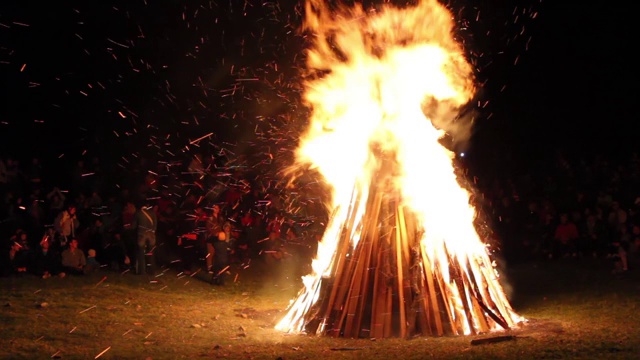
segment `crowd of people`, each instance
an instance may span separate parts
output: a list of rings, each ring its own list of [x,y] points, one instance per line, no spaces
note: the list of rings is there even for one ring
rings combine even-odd
[[[89,167],[80,159],[66,179],[47,179],[45,167],[38,158],[33,158],[29,166],[22,166],[20,161],[10,157],[0,158],[0,194],[3,200],[0,211],[3,261],[2,275],[30,274],[46,278],[53,276],[80,275],[103,270],[119,271],[125,273],[154,275],[162,268],[173,267],[185,274],[201,271],[211,274],[212,284],[223,285],[230,266],[236,264],[244,266],[253,260],[280,262],[296,253],[309,255],[314,245],[307,232],[273,206],[270,195],[249,182],[228,176],[232,181],[220,182],[219,174],[210,172],[207,158],[198,154],[184,164],[160,164],[145,168],[144,160],[129,169],[104,170],[98,158],[91,159]]]
[[[322,231],[319,223],[316,231],[278,207],[279,200],[251,179],[224,169],[227,181],[220,181],[221,168],[211,166],[212,156],[197,155],[183,163],[149,163],[143,158],[126,168],[104,169],[99,158],[79,160],[66,177],[46,178],[49,172],[37,157],[26,166],[13,157],[0,157],[0,229],[3,275],[29,274],[41,277],[78,275],[107,270],[153,275],[161,268],[174,267],[184,274],[207,270],[214,284],[223,285],[230,266],[242,266],[256,260],[279,262],[291,257],[311,259]],[[474,204],[487,224],[505,258],[510,262],[551,261],[561,258],[596,258],[610,261],[615,272],[624,272],[638,267],[640,259],[640,159],[635,154],[617,164],[597,155],[593,160],[573,160],[559,153],[545,170],[481,179],[474,184]]]
[[[558,151],[542,170],[532,170],[495,178],[491,182],[479,183],[478,208],[486,213],[505,257],[512,262],[531,261],[548,261],[561,258],[594,258],[609,262],[613,272],[622,273],[640,266],[640,157],[635,152],[622,158],[595,154],[592,158],[574,157]]]

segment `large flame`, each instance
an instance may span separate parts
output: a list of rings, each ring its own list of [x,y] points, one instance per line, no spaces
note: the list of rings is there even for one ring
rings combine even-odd
[[[400,207],[409,209],[416,214],[417,228],[421,229],[419,240],[425,267],[438,272],[448,288],[448,311],[453,314],[466,314],[460,310],[468,296],[450,282],[450,259],[455,258],[463,271],[476,279],[490,279],[481,290],[481,296],[507,313],[506,322],[510,327],[520,320],[511,309],[489,258],[486,245],[481,241],[474,227],[475,211],[469,204],[469,193],[458,184],[452,163],[453,154],[440,144],[439,140],[444,134],[444,125],[455,117],[459,108],[470,100],[474,94],[472,68],[466,60],[460,45],[453,37],[454,21],[449,11],[435,0],[425,0],[412,7],[400,8],[385,6],[377,11],[366,11],[361,7],[331,9],[321,0],[307,0],[305,28],[313,33],[312,48],[308,51],[307,64],[310,74],[304,98],[311,111],[310,126],[301,140],[297,153],[297,162],[317,169],[332,187],[332,216],[312,264],[313,273],[303,278],[304,289],[292,303],[286,315],[275,327],[281,331],[304,332],[305,315],[318,300],[323,277],[331,276],[330,271],[334,266],[340,234],[349,216],[356,220],[350,246],[355,248],[360,240],[358,224],[362,223],[370,187],[380,178],[391,191],[399,194]],[[462,319],[465,334],[471,333],[476,319]],[[354,189],[365,198],[354,202]]]

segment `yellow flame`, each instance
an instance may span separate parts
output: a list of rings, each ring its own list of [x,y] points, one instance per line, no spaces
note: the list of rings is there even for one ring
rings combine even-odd
[[[420,242],[433,267],[437,266],[448,284],[448,256],[456,256],[463,265],[470,258],[471,269],[461,269],[480,278],[497,279],[497,274],[491,265],[486,247],[479,238],[473,225],[475,211],[469,204],[469,194],[458,185],[452,164],[452,153],[438,143],[445,131],[434,126],[452,120],[460,106],[468,102],[474,94],[472,69],[453,33],[455,23],[449,11],[435,0],[424,0],[415,6],[401,9],[387,6],[378,11],[366,11],[359,6],[332,11],[320,0],[307,0],[305,28],[313,33],[313,42],[307,57],[309,72],[323,72],[306,82],[304,99],[311,110],[310,126],[302,138],[297,153],[297,161],[317,169],[332,187],[332,216],[312,265],[313,272],[303,278],[304,289],[275,328],[285,331],[303,331],[303,316],[318,299],[322,275],[326,277],[334,259],[339,235],[353,201],[353,188],[358,187],[364,196],[381,159],[376,153],[384,153],[398,163],[398,173],[393,176],[393,187],[401,193],[402,206],[410,207],[418,216],[419,226],[426,230]],[[506,321],[511,325],[519,319],[510,309],[500,285],[494,280],[484,291],[495,301],[503,302],[512,316]],[[456,314],[455,307],[462,307],[462,296],[456,286],[449,286],[450,312]],[[362,199],[355,219],[361,219],[367,199]],[[351,240],[355,248],[359,237],[356,230]]]

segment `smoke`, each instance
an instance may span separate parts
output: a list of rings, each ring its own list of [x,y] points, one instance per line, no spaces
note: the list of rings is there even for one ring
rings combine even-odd
[[[492,258],[496,263],[496,269],[500,275],[499,278],[500,285],[502,286],[503,291],[510,302],[513,301],[515,290],[508,278],[507,266],[507,262],[505,258],[501,255],[497,254],[492,254]]]
[[[262,287],[259,291],[260,293],[271,294],[275,291],[291,300],[299,291],[302,286],[302,276],[310,272],[309,266],[311,261],[311,257],[298,254],[287,253],[282,259],[275,260],[270,254],[262,254],[259,260],[260,264],[254,264],[264,274]]]
[[[466,151],[469,146],[469,142],[473,133],[473,125],[477,115],[477,111],[468,105],[462,107],[447,101],[440,101],[430,98],[423,103],[422,109],[426,117],[430,119],[435,127],[445,132],[444,145],[452,151]]]

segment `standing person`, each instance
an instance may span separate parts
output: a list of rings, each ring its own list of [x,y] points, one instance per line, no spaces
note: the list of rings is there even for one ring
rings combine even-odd
[[[251,257],[251,253],[256,245],[257,241],[257,236],[254,216],[252,215],[251,210],[247,210],[241,218],[240,220],[241,230],[239,234],[235,248],[237,259],[242,263],[249,261]]]
[[[56,218],[54,225],[59,235],[59,244],[61,248],[67,244],[71,238],[75,238],[76,234],[75,233],[78,228],[80,224],[77,218],[76,213],[76,205],[70,204],[67,209],[60,212]]]
[[[214,285],[218,285],[220,286],[224,285],[225,275],[229,266],[229,231],[223,231],[219,232],[213,243],[214,250],[213,269],[213,277],[212,281]],[[224,224],[224,229],[231,226],[228,224]]]
[[[206,260],[207,271],[212,274],[214,270],[213,265],[214,265],[215,247],[216,242],[218,242],[219,234],[224,231],[223,228],[224,220],[221,214],[221,209],[219,205],[213,205],[211,216],[207,219],[205,237],[207,251]]]
[[[194,214],[188,216],[193,216],[193,221],[190,226],[189,232],[192,234],[188,237],[194,240],[189,242],[192,247],[187,255],[189,268],[194,264],[202,265],[200,263],[204,255],[206,261],[211,257],[207,255],[209,253],[207,245],[207,239],[208,235],[207,226],[211,214],[204,208],[198,205],[194,210]],[[211,271],[211,266],[206,269]]]
[[[52,191],[47,194],[46,197],[49,203],[49,216],[47,217],[48,221],[54,220],[58,214],[59,214],[63,211],[66,198],[64,194],[58,187],[54,187]]]
[[[140,206],[133,220],[133,227],[137,232],[136,274],[141,275],[145,273],[148,265],[150,267],[149,271],[153,274],[155,270],[154,248],[156,244],[157,216],[157,206]],[[146,258],[148,254],[149,259]]]
[[[138,210],[132,201],[127,201],[124,207],[121,218],[123,230],[121,236],[122,243],[124,247],[125,255],[125,267],[129,270],[135,271],[135,262],[137,251],[137,231],[134,227],[134,220]]]

